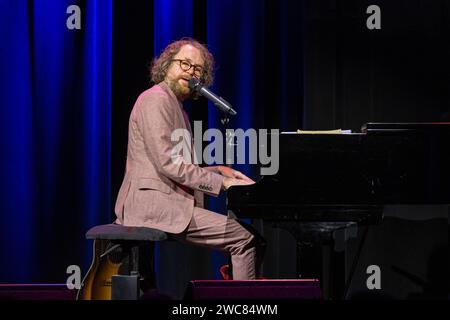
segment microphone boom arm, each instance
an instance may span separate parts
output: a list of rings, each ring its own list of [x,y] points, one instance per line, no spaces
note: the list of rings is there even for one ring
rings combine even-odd
[[[189,88],[194,91],[196,91],[200,94],[208,99],[217,107],[222,111],[230,114],[234,116],[238,113],[232,108],[231,104],[221,97],[216,96],[216,95],[207,89],[201,84],[199,80],[195,78],[191,78],[189,81]]]

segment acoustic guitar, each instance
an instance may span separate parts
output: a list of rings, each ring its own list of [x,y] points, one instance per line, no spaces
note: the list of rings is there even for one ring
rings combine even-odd
[[[142,292],[154,288],[154,280],[152,255],[153,251],[153,245],[149,244],[141,245],[137,248],[138,252],[138,261],[133,256],[131,246],[128,246],[108,240],[95,239],[93,243],[93,260],[90,267],[83,280],[81,286],[77,294],[77,300],[111,300],[112,296],[112,277],[115,275],[124,275],[129,274],[130,263],[134,258],[134,263],[139,264],[139,272],[141,277],[140,284],[140,288]]]

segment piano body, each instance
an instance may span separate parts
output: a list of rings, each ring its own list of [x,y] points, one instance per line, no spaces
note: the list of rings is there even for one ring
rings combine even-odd
[[[380,223],[383,218],[383,206],[393,204],[399,205],[450,204],[450,123],[368,123],[363,125],[360,133],[342,134],[279,134],[279,170],[274,176],[263,176],[255,185],[234,187],[228,189],[227,202],[228,213],[238,218],[257,218],[289,231],[297,241],[297,275],[303,278],[320,277],[325,298],[334,299],[344,298],[364,240],[364,233],[346,283],[346,272],[342,262],[344,256],[334,250],[336,234],[340,230],[350,230],[355,227]],[[308,266],[308,254],[311,258],[318,249],[327,254],[329,263],[319,270],[315,267]]]

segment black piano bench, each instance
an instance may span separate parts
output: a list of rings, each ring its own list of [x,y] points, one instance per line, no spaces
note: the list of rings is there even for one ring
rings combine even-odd
[[[86,234],[86,239],[94,240],[93,260],[91,266],[82,282],[81,288],[78,293],[77,300],[138,300],[145,292],[156,289],[156,284],[154,270],[154,242],[169,240],[168,234],[160,230],[144,227],[132,227],[115,224],[106,224],[93,227]]]

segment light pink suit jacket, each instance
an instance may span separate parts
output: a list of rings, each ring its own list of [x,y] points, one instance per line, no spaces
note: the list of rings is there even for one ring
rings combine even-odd
[[[128,146],[125,176],[118,194],[115,211],[117,217],[116,222],[127,226],[141,226],[159,229],[171,233],[181,233],[188,225],[194,212],[194,206],[203,206],[203,193],[218,195],[221,189],[223,176],[184,160],[179,156],[175,162],[171,154],[179,141],[171,141],[172,132],[176,129],[185,129],[191,131],[189,122],[186,123],[183,107],[166,83],[162,82],[140,94],[134,106],[129,119]],[[193,149],[191,140],[185,142]]]

